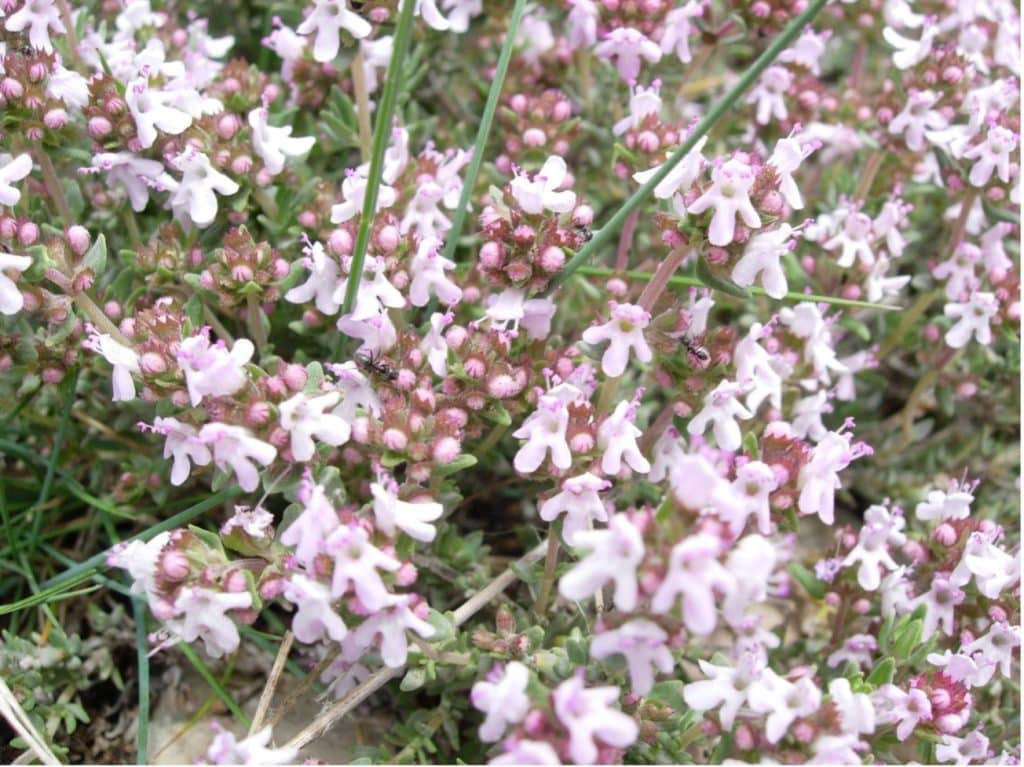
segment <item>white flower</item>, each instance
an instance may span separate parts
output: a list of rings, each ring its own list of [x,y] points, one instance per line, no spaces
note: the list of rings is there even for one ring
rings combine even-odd
[[[788,290],[788,283],[780,262],[782,257],[793,250],[792,227],[783,223],[780,227],[754,236],[748,242],[743,255],[733,268],[732,279],[737,285],[745,287],[752,285],[759,274],[767,296],[777,299],[783,298]]]
[[[222,340],[211,345],[208,334],[200,333],[182,341],[177,352],[177,360],[184,374],[192,407],[199,405],[204,396],[228,396],[235,393],[245,385],[249,378],[244,367],[255,351],[253,344],[246,339],[237,339],[230,351]]]
[[[547,159],[532,181],[524,174],[517,174],[510,184],[511,193],[525,213],[536,216],[546,210],[558,213],[566,213],[572,210],[576,202],[576,195],[571,191],[557,191],[565,180],[567,173],[566,163],[560,156],[554,155]]]
[[[999,309],[999,301],[992,292],[976,292],[964,303],[949,303],[944,308],[945,316],[957,319],[956,324],[945,334],[945,341],[952,348],[963,348],[971,339],[972,335],[983,345],[989,345],[992,340],[990,321]]]
[[[267,171],[272,175],[276,175],[283,170],[286,157],[297,157],[305,154],[312,149],[316,141],[315,137],[292,138],[292,127],[274,127],[269,125],[268,120],[269,114],[267,108],[257,108],[249,112],[248,120],[252,133],[253,146],[261,158]]]
[[[745,102],[749,104],[756,103],[756,110],[755,121],[760,125],[767,125],[773,120],[785,120],[788,116],[784,96],[793,84],[794,76],[786,67],[776,65],[767,68],[762,74],[757,86],[751,90]]]
[[[292,303],[304,303],[314,298],[317,310],[326,315],[332,315],[337,313],[341,305],[337,292],[339,285],[339,270],[338,263],[326,253],[321,243],[316,242],[304,249],[306,255],[302,260],[302,265],[310,271],[306,282],[291,289],[285,294],[285,299]]]
[[[148,202],[151,189],[173,189],[178,183],[166,173],[164,166],[161,162],[141,157],[129,152],[104,152],[95,154],[92,159],[93,167],[88,172],[98,171],[106,174],[108,185],[112,187],[119,182],[125,187],[132,208],[136,213],[144,210]]]
[[[372,30],[371,24],[348,8],[348,0],[314,0],[314,9],[295,30],[301,35],[308,35],[315,32],[316,36],[314,44],[314,59],[318,62],[329,62],[337,56],[340,45],[339,35],[342,29],[347,30],[356,39],[367,37]]]
[[[938,25],[925,21],[922,37],[917,41],[903,36],[888,26],[883,29],[883,39],[898,50],[892,57],[894,65],[901,71],[915,66],[925,60],[931,52],[933,42],[939,31]]]
[[[756,229],[762,225],[761,218],[754,208],[749,195],[755,180],[755,175],[750,165],[735,157],[714,168],[711,175],[713,185],[688,207],[691,213],[699,214],[711,208],[715,208],[708,232],[708,239],[712,245],[723,247],[733,242],[735,231],[735,219],[738,214],[749,228]]]
[[[252,606],[252,596],[247,592],[234,593],[217,591],[196,586],[183,588],[173,605],[179,616],[166,621],[166,626],[188,644],[203,639],[207,654],[216,659],[235,651],[239,646],[240,638],[237,626],[226,614],[227,610],[246,609]]]
[[[628,83],[634,82],[639,75],[642,59],[651,64],[656,64],[662,57],[662,48],[634,27],[618,27],[609,32],[603,40],[595,46],[594,53],[600,58],[610,61],[615,58],[619,75]]]
[[[329,445],[338,446],[348,441],[352,427],[341,417],[323,412],[340,401],[340,392],[334,391],[312,397],[300,392],[279,405],[281,426],[291,434],[291,449],[293,457],[296,461],[308,461],[313,457],[315,450],[313,437]]]
[[[136,130],[139,142],[143,149],[152,147],[157,137],[157,129],[171,135],[182,134],[192,123],[193,117],[189,113],[170,104],[173,97],[168,91],[149,87],[148,78],[140,77],[128,82],[125,88],[125,100],[136,125]]]
[[[980,187],[988,183],[994,170],[1002,183],[1010,183],[1010,165],[1018,140],[1016,135],[1007,129],[997,125],[989,129],[985,142],[972,147],[963,153],[964,159],[977,159],[969,174],[969,180],[972,185]]]
[[[718,447],[724,450],[735,451],[739,449],[742,443],[742,436],[737,419],[750,419],[754,415],[738,401],[737,396],[740,392],[740,387],[737,383],[724,380],[705,397],[703,409],[692,418],[688,426],[688,431],[691,435],[704,434],[709,423],[713,423],[713,430]]]
[[[667,645],[668,635],[659,625],[647,619],[634,619],[613,630],[596,635],[591,641],[590,652],[596,658],[605,658],[614,654],[623,655],[626,660],[633,692],[639,695],[646,695],[651,689],[654,683],[654,667],[663,673],[671,673],[674,667],[674,661]]]
[[[182,173],[182,177],[170,199],[170,205],[177,219],[186,218],[198,227],[204,228],[214,221],[218,209],[217,194],[228,196],[235,194],[239,189],[238,184],[214,168],[206,155],[191,148],[178,155],[173,162]]]
[[[650,471],[651,465],[642,454],[636,441],[643,433],[633,422],[636,412],[636,404],[623,399],[616,408],[603,422],[598,430],[597,448],[604,451],[602,458],[601,466],[603,473],[613,476],[621,472],[623,461],[636,473],[646,473]]]
[[[139,356],[134,350],[117,342],[108,334],[100,334],[93,329],[93,334],[89,340],[89,348],[104,357],[113,367],[112,383],[113,387],[112,402],[127,401],[134,399],[136,395],[135,385],[131,373],[140,373]]]
[[[768,161],[776,170],[779,180],[779,191],[788,205],[795,210],[803,209],[804,205],[801,194],[792,175],[819,144],[813,139],[801,142],[800,138],[795,136],[789,136],[778,140]]]
[[[27,152],[14,157],[8,154],[0,154],[0,204],[7,206],[13,206],[20,200],[21,192],[12,184],[25,178],[31,173],[33,165],[31,157]]]
[[[381,531],[390,536],[396,536],[396,530],[401,530],[418,541],[431,542],[436,537],[436,528],[431,523],[440,518],[443,512],[443,506],[439,503],[427,501],[409,502],[399,500],[394,483],[385,478],[380,482],[371,483],[371,491],[373,495],[373,509],[377,526]]]
[[[50,37],[50,30],[62,35],[67,31],[60,18],[60,14],[55,0],[26,0],[18,10],[8,18],[4,26],[8,32],[23,32],[27,27],[29,40],[33,48],[50,53],[54,51]]]
[[[220,765],[284,765],[294,760],[298,754],[298,748],[268,748],[272,734],[271,726],[268,726],[239,742],[231,732],[223,731],[218,733],[204,755],[208,763]]]
[[[540,519],[551,522],[565,512],[565,519],[562,532],[563,539],[571,546],[576,535],[590,528],[593,521],[607,522],[608,512],[599,492],[608,489],[612,483],[589,472],[562,481],[561,491],[542,503],[539,510]]]
[[[615,379],[623,374],[628,363],[630,349],[634,352],[638,360],[645,363],[651,361],[653,354],[642,333],[650,322],[650,313],[640,306],[633,304],[619,304],[611,302],[611,319],[602,325],[587,328],[582,335],[583,340],[589,344],[596,345],[608,340],[609,344],[602,357],[602,368],[605,375]]]
[[[0,313],[7,315],[14,315],[24,307],[24,296],[11,278],[4,273],[8,270],[20,273],[28,269],[33,264],[33,259],[29,256],[19,256],[0,252]]]
[[[177,486],[184,484],[190,473],[190,461],[198,466],[208,465],[212,459],[209,449],[198,437],[196,429],[173,418],[156,417],[153,426],[154,432],[162,434],[166,437],[163,458],[173,458],[171,477],[171,484]]]
[[[470,699],[474,707],[486,714],[485,720],[479,730],[480,739],[486,743],[493,743],[500,739],[509,725],[514,725],[524,719],[530,707],[530,701],[526,691],[529,680],[529,670],[521,663],[512,661],[503,668],[495,667],[486,680],[475,683],[470,691]]]
[[[273,445],[258,439],[245,427],[213,422],[203,426],[199,433],[199,439],[211,448],[213,460],[216,466],[225,471],[229,466],[235,473],[239,486],[248,493],[254,491],[259,484],[259,473],[254,462],[267,466],[273,461],[277,454],[277,450]]]
[[[683,198],[683,193],[689,190],[700,176],[706,162],[701,152],[708,139],[705,135],[695,144],[693,149],[676,165],[667,174],[654,188],[654,196],[659,199],[672,199],[674,209],[680,215],[686,214],[686,210]],[[644,171],[639,171],[633,174],[633,179],[640,184],[645,184],[664,166],[661,164]]]

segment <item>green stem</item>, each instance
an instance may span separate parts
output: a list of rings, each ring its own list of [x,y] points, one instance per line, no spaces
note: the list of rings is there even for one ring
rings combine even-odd
[[[510,19],[506,35],[481,119],[474,145],[473,155],[467,169],[459,202],[453,218],[452,225],[445,237],[444,257],[451,260],[467,215],[467,210],[482,163],[488,137],[517,36],[520,23],[526,4],[526,0],[516,0]]]
[[[394,37],[393,50],[377,113],[375,117],[372,153],[362,213],[353,253],[343,306],[342,314],[351,314],[359,289],[371,230],[375,216],[385,154],[391,133],[392,119],[402,76],[403,63],[409,47],[413,18],[413,13],[416,3],[410,1],[403,4]]]
[[[645,201],[653,191],[730,109],[756,81],[761,74],[824,7],[828,0],[812,0],[807,9],[790,23],[719,102],[713,106],[682,144],[648,181],[639,188],[616,212],[612,217],[567,263],[563,271],[553,280],[548,289],[547,294],[566,282],[598,249],[612,238],[632,211]]]
[[[785,300],[803,302],[826,303],[842,307],[872,309],[887,311],[900,311],[903,307],[808,293],[789,292],[784,296]],[[631,279],[644,280],[651,280],[654,275],[650,272],[631,270],[624,272],[602,267],[581,266],[577,269],[581,275],[602,277],[623,276]],[[697,278],[688,276],[673,276],[668,279],[668,285],[712,288]],[[746,287],[752,294],[762,296],[767,295],[762,288],[755,286]]]

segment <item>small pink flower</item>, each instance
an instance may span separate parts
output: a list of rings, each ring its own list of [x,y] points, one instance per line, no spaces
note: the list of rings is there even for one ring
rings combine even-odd
[[[612,318],[605,324],[588,328],[581,336],[586,343],[596,345],[608,340],[609,344],[602,357],[602,369],[606,375],[615,378],[622,375],[628,363],[630,349],[635,353],[638,360],[645,363],[651,361],[653,354],[644,337],[643,331],[649,324],[651,314],[638,305],[610,302]]]
[[[616,747],[625,748],[634,742],[639,732],[638,726],[632,718],[608,706],[619,698],[620,688],[610,686],[585,689],[583,679],[583,669],[557,687],[553,694],[553,706],[556,716],[569,733],[569,754],[574,762],[580,764],[593,764],[598,756],[597,740]]]

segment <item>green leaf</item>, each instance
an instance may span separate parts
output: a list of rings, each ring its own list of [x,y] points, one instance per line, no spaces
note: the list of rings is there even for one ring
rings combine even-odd
[[[400,690],[407,692],[414,691],[420,689],[426,683],[426,671],[422,668],[415,668],[409,670],[400,682]]]
[[[86,253],[83,259],[83,266],[91,269],[95,276],[101,275],[105,269],[107,257],[107,248],[104,234],[100,233]]]
[[[651,689],[647,697],[651,700],[665,705],[676,711],[682,711],[687,708],[685,702],[683,694],[685,684],[680,680],[667,680],[655,684]]]
[[[761,453],[758,441],[754,432],[748,432],[745,436],[743,442],[743,449],[756,461],[760,460]]]
[[[461,454],[451,462],[435,467],[434,474],[435,477],[446,477],[469,468],[477,464],[478,460],[475,456],[468,454]]]
[[[698,277],[704,284],[713,289],[744,299],[749,299],[752,295],[749,290],[736,284],[730,280],[726,280],[715,275],[711,271],[706,259],[702,256],[697,260],[696,271]]]
[[[794,579],[798,581],[812,598],[819,600],[824,598],[826,591],[826,584],[815,576],[814,573],[798,563],[790,563],[788,570]]]
[[[507,409],[499,403],[489,408],[481,413],[484,419],[499,426],[510,426],[512,422],[511,416]]]
[[[892,653],[895,658],[903,660],[908,658],[920,643],[923,631],[923,622],[919,619],[914,619],[906,622],[896,631],[894,640]]]
[[[866,682],[876,688],[892,682],[895,670],[895,659],[891,657],[887,657],[877,663],[867,678]]]

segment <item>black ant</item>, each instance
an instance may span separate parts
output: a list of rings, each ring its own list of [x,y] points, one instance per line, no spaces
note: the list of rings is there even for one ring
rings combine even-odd
[[[582,237],[584,243],[589,242],[593,238],[594,234],[593,230],[586,226],[575,226],[576,230],[578,234]]]
[[[686,348],[689,358],[694,367],[702,369],[707,367],[711,357],[706,348],[697,344],[687,336],[683,335],[680,339],[681,344]]]
[[[397,380],[399,374],[392,367],[382,360],[379,354],[371,353],[367,355],[355,355],[355,361],[358,367],[364,372],[369,375],[374,375],[390,382]]]

